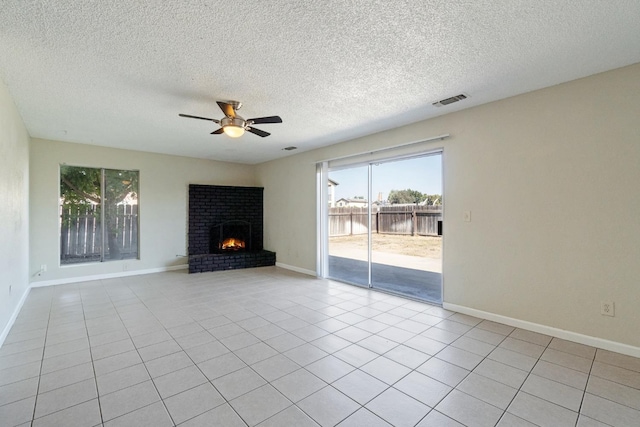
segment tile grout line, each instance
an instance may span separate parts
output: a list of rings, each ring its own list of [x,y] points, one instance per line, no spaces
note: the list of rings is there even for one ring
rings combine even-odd
[[[96,392],[96,399],[97,399],[100,418],[101,423],[104,423],[103,413],[102,409],[102,405],[98,388],[97,383],[97,375],[95,371],[95,367],[92,348],[91,344],[91,340],[89,334],[89,329],[86,322],[87,321],[86,316],[84,302],[81,291],[79,291],[82,310],[85,328],[87,335],[87,339],[89,346],[89,352],[91,360],[93,375],[94,384]]]
[[[45,354],[49,328],[51,321],[52,310],[53,304],[53,295],[50,296],[49,312],[46,329],[44,343],[42,353],[42,357],[40,361],[40,367],[38,379],[38,384],[36,392],[36,396],[34,402],[34,407],[32,412],[32,416],[30,422],[31,424],[35,420],[36,410],[38,402],[39,393],[42,376],[42,372],[44,363],[44,356]],[[49,294],[53,294],[52,290]]]
[[[93,370],[93,384],[96,389],[96,399],[98,402],[98,410],[100,414],[100,422],[104,424],[104,418],[102,412],[102,403],[100,400],[100,393],[98,389],[98,376],[96,373],[96,367],[94,363],[93,356],[93,350],[91,346],[91,339],[89,336],[89,329],[87,326],[87,317],[85,311],[85,307],[84,300],[82,297],[82,293],[79,289],[80,297],[80,303],[82,306],[82,316],[84,319],[84,326],[87,333],[87,340],[89,344],[89,355],[91,358],[91,366]],[[108,299],[112,306],[114,302],[111,302],[111,298]],[[101,286],[104,287],[104,286],[101,281]]]
[[[579,407],[578,412],[578,417],[577,417],[575,426],[577,427],[578,423],[579,422],[583,404],[584,404],[584,400],[586,396],[589,383],[591,379],[591,373],[593,369],[595,362],[598,350],[596,349],[594,353],[593,358],[590,365],[589,371],[587,374],[587,381],[586,381]]]

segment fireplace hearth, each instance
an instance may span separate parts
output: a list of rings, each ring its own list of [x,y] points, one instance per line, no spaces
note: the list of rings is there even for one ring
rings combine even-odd
[[[263,188],[255,187],[238,187],[199,185],[189,185],[189,273],[247,268],[275,265],[276,257],[274,252],[263,250]]]

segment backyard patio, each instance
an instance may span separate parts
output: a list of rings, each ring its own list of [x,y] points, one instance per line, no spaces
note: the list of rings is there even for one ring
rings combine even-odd
[[[438,303],[442,302],[442,263],[441,258],[442,236],[417,236],[382,234],[372,234],[372,283],[374,288],[402,294],[417,299]],[[331,278],[363,286],[368,286],[368,260],[367,234],[345,236],[329,237],[329,272]]]

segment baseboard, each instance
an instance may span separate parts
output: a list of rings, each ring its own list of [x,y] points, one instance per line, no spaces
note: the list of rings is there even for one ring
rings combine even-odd
[[[454,304],[443,302],[443,308],[464,314],[496,322],[523,329],[555,337],[582,344],[627,355],[640,358],[640,347],[633,346],[617,342],[578,333],[535,323],[475,309]]]
[[[16,320],[27,298],[31,288],[27,287],[17,305],[13,313],[5,326],[5,327],[0,335],[0,348],[1,348],[10,331]]]
[[[177,270],[188,269],[188,264],[181,264],[181,265],[148,269],[127,271],[94,275],[88,276],[73,277],[43,281],[31,282],[30,287],[41,287],[73,283],[106,279],[124,277],[141,275],[171,271]]]
[[[311,270],[305,269],[298,267],[285,264],[278,262],[276,262],[276,266],[279,267],[289,270],[297,272],[302,274],[309,275],[314,277],[318,277],[317,276],[316,272]]]

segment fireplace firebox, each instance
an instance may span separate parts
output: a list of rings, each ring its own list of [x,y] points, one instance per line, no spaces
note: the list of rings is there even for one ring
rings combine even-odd
[[[251,240],[251,222],[240,220],[230,220],[213,226],[211,229],[210,253],[223,253],[248,251],[252,251]]]

